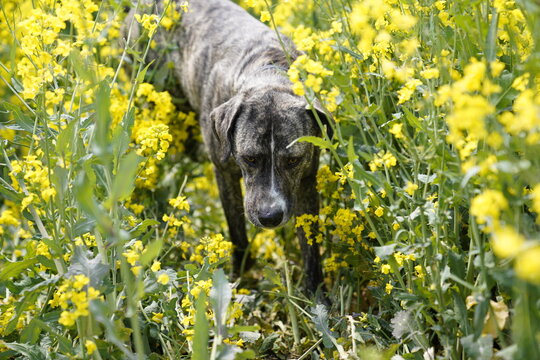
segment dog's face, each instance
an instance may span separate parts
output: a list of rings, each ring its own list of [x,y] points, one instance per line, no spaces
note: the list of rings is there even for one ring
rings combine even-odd
[[[230,143],[230,151],[242,172],[245,188],[244,206],[248,219],[256,226],[270,228],[281,226],[290,219],[296,202],[296,195],[301,191],[300,186],[301,181],[314,167],[313,161],[317,153],[313,145],[306,142],[295,142],[299,137],[310,135],[314,136],[320,134],[319,127],[313,117],[311,110],[307,110],[305,100],[287,92],[275,90],[252,94],[247,99],[243,98],[232,118],[225,141]]]

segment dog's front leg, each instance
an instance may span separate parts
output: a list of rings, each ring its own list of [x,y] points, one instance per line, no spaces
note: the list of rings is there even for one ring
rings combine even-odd
[[[252,261],[248,249],[248,244],[242,196],[240,184],[240,173],[231,172],[230,169],[224,170],[216,166],[214,168],[221,201],[228,226],[230,235],[230,239],[234,246],[233,261],[234,272],[239,276],[251,266]]]
[[[301,226],[296,229],[297,236],[299,240],[302,255],[305,277],[305,285],[308,291],[315,295],[318,288],[323,282],[323,278],[321,266],[321,259],[319,247],[314,238],[317,231],[313,225],[313,230],[310,239],[311,245],[309,244],[305,233]],[[319,197],[316,188],[316,176],[313,174],[303,179],[300,188],[300,193],[297,199],[298,203],[295,209],[295,216],[300,216],[304,214],[319,215]]]

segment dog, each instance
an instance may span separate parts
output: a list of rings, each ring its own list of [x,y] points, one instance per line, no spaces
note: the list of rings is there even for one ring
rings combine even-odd
[[[250,263],[244,212],[251,223],[261,228],[274,228],[284,225],[293,215],[318,214],[319,202],[316,186],[316,175],[319,163],[319,149],[308,142],[294,142],[302,136],[321,136],[321,130],[315,118],[314,110],[323,122],[329,119],[317,103],[314,109],[308,109],[306,100],[292,92],[292,85],[286,74],[289,64],[300,54],[289,39],[266,26],[230,0],[189,0],[188,12],[182,15],[181,22],[173,36],[179,49],[168,54],[174,66],[174,72],[189,103],[198,114],[204,142],[214,167],[221,201],[228,225],[231,240],[234,245],[233,263],[236,274],[241,274],[245,265]],[[302,229],[298,227],[297,234],[299,239],[306,277],[305,286],[314,294],[323,281],[318,244],[309,245]],[[241,178],[245,186],[245,196],[242,200]]]

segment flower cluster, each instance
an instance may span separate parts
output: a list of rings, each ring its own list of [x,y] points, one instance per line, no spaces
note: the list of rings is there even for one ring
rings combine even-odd
[[[48,167],[43,165],[42,161],[35,155],[26,155],[23,160],[15,160],[11,162],[11,170],[9,174],[14,188],[15,189],[22,192],[26,195],[22,201],[21,211],[23,210],[31,204],[36,202],[39,198],[46,202],[50,201],[56,194],[56,190],[51,185],[51,180],[52,171]]]
[[[194,253],[190,256],[190,261],[194,261],[200,263],[200,264],[204,263],[205,259],[207,260],[209,264],[214,264],[222,260],[230,258],[232,251],[232,243],[224,239],[223,235],[219,234],[212,234],[209,236],[203,237],[195,248]]]
[[[121,254],[126,258],[126,260],[131,266],[131,270],[135,276],[139,276],[142,267],[139,263],[140,257],[145,250],[143,243],[139,240],[135,240],[131,245],[126,251]]]
[[[53,307],[59,307],[63,310],[60,316],[59,323],[66,327],[70,327],[74,325],[78,318],[89,316],[89,302],[95,299],[102,298],[100,292],[89,284],[91,280],[86,276],[81,274],[69,279],[65,279],[53,295],[53,299],[49,300],[49,304]]]

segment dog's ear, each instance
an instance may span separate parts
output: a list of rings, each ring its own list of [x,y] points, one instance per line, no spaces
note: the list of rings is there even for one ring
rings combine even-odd
[[[322,106],[319,101],[315,100],[312,103],[312,107],[308,105],[306,108],[308,114],[313,120],[315,123],[317,129],[318,127],[322,132],[325,129],[329,139],[331,139],[333,135],[333,128],[331,123],[332,119],[331,114],[326,111]],[[324,128],[320,128],[321,123]],[[321,122],[317,121],[317,116],[320,121]]]
[[[242,96],[237,95],[213,110],[210,114],[210,119],[213,131],[219,143],[221,158],[223,162],[227,160],[232,153],[234,129],[235,129],[236,121],[241,112],[242,106]]]

